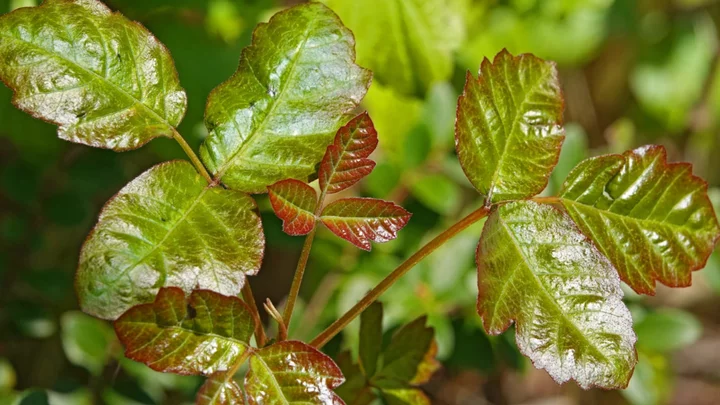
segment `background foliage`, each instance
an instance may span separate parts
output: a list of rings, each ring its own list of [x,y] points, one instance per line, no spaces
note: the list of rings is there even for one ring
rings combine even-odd
[[[415,214],[396,241],[375,246],[371,253],[362,252],[323,229],[318,231],[297,313],[291,326],[298,338],[309,339],[348,308],[419,245],[481,203],[453,155],[453,126],[456,101],[468,70],[476,72],[483,57],[491,57],[505,47],[514,54],[528,52],[558,62],[566,99],[567,139],[547,191],[556,194],[570,169],[584,157],[610,152],[618,153],[645,143],[665,144],[672,161],[692,161],[695,173],[709,180],[716,208],[720,201],[720,83],[718,52],[720,2],[712,0],[404,0],[399,2],[326,0],[356,34],[359,64],[375,70],[375,80],[364,102],[374,121],[380,138],[373,174],[338,198],[356,195],[391,199]],[[157,373],[124,357],[110,325],[80,313],[72,286],[80,246],[104,202],[130,180],[157,162],[185,156],[171,139],[157,139],[141,150],[120,154],[60,141],[55,128],[16,110],[10,103],[11,91],[0,86],[0,404],[18,399],[24,404],[166,404],[191,403],[200,379]],[[399,326],[427,313],[429,325],[435,328],[442,368],[424,388],[437,404],[550,403],[713,404],[720,396],[720,317],[720,252],[714,253],[704,271],[694,274],[692,288],[672,291],[660,286],[655,297],[640,297],[625,289],[638,337],[639,362],[630,386],[625,392],[580,391],[572,384],[560,387],[518,353],[511,330],[498,337],[485,336],[475,309],[476,286],[473,253],[483,224],[476,224],[422,262],[384,296],[386,338]],[[202,121],[207,93],[235,71],[241,49],[249,43],[252,27],[295,0],[111,0],[108,5],[145,24],[170,49],[189,99],[188,112],[179,129],[195,148],[207,134]],[[263,267],[252,283],[258,299],[280,302],[288,290],[302,240],[284,234],[266,196],[258,198],[268,245]],[[325,348],[330,354],[349,347],[357,358],[358,322]],[[395,2],[421,11],[402,20],[383,20],[388,14],[378,7]],[[0,12],[35,4],[36,0],[0,0]]]

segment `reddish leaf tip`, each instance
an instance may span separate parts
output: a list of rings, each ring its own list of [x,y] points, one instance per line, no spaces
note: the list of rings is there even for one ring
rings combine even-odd
[[[316,217],[314,213],[317,205],[317,194],[313,188],[301,181],[293,179],[287,179],[276,183],[268,187],[269,199],[275,213],[283,222],[283,230],[288,234],[294,236],[305,235],[312,231],[315,225]]]

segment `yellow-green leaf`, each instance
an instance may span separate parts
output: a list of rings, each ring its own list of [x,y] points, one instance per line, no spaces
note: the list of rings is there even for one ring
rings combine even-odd
[[[0,79],[15,91],[13,102],[19,108],[34,116],[58,125],[60,138],[92,146],[117,150],[134,149],[159,136],[172,137],[174,129],[180,122],[186,111],[186,94],[179,84],[177,73],[168,50],[149,31],[94,0],[46,0],[41,6],[18,9],[0,18]]]
[[[477,308],[487,332],[494,335],[502,333],[512,322],[516,322],[516,340],[519,350],[531,359],[536,367],[545,369],[559,384],[574,378],[582,388],[597,386],[608,389],[624,388],[628,383],[636,361],[634,345],[636,340],[629,311],[623,303],[619,277],[610,263],[575,226],[567,216],[553,207],[529,201],[509,203],[494,210],[486,222],[477,252],[479,294]]]
[[[284,179],[293,178],[305,181],[316,172],[315,168],[339,127],[345,123],[364,96],[371,81],[371,73],[355,64],[354,40],[351,33],[331,10],[319,3],[310,3],[297,6],[276,14],[267,24],[260,24],[254,32],[252,44],[243,50],[237,72],[212,92],[209,98],[205,119],[209,134],[200,151],[202,160],[215,175],[231,188],[257,193],[265,192],[267,186]]]
[[[667,163],[665,149],[661,146],[645,146],[621,155],[606,155],[583,160],[568,176],[560,193],[561,200],[567,211],[580,228],[610,260],[619,272],[621,279],[639,293],[654,294],[656,281],[675,287],[691,285],[693,271],[703,268],[720,235],[720,228],[707,193],[707,183],[692,174],[692,167],[686,163]]]

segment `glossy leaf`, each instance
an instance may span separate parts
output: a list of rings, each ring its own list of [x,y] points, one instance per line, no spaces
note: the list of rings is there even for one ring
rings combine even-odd
[[[307,344],[297,341],[283,341],[254,352],[249,361],[250,367],[245,379],[245,388],[249,405],[265,405],[320,404],[324,405],[343,404],[342,400],[332,391],[343,382],[344,378],[338,366],[327,356]]]
[[[285,178],[307,180],[311,176],[337,129],[345,122],[364,96],[370,83],[371,73],[355,64],[354,40],[351,33],[331,10],[319,3],[310,3],[297,6],[278,13],[266,24],[260,24],[254,32],[252,44],[243,50],[237,72],[227,81],[215,89],[209,97],[205,120],[209,134],[200,151],[202,159],[209,169],[229,187],[249,192],[265,192],[267,186]]]
[[[673,287],[691,285],[691,271],[703,268],[720,234],[720,229],[707,193],[707,184],[700,178],[693,176],[690,163],[667,163],[665,149],[660,146],[645,146],[621,155],[608,155],[591,158],[582,162],[569,174],[560,193],[563,205],[579,227],[611,261],[618,271],[622,280],[629,284],[637,293],[654,294],[656,280]]]
[[[219,372],[210,376],[203,385],[198,392],[196,401],[196,405],[231,405],[244,404],[244,394],[240,385],[225,372]]]
[[[291,179],[287,179],[276,183],[268,187],[269,197],[270,202],[275,213],[279,218],[283,220],[283,229],[287,234],[295,236],[300,235],[304,235],[312,231],[316,220],[315,212],[317,208],[317,194],[314,189],[302,181]]]
[[[81,307],[85,312],[106,319],[114,319],[132,306],[153,300],[159,288],[166,286],[178,286],[188,293],[196,288],[209,289],[223,294],[234,295],[239,293],[247,274],[255,274],[259,269],[263,253],[264,237],[254,201],[247,194],[218,187],[208,187],[207,183],[187,161],[174,161],[155,166],[126,185],[102,210],[98,223],[83,246],[76,278],[76,288]]]
[[[540,193],[548,183],[548,179],[558,159],[564,137],[562,127],[564,102],[554,63],[544,61],[530,54],[515,56],[504,50],[497,55],[492,63],[486,59],[482,62],[477,80],[468,72],[464,91],[458,101],[456,128],[456,147],[459,160],[466,175],[475,188],[492,202],[527,198]]]
[[[58,133],[60,138],[92,146],[117,150],[134,149],[159,136],[173,137],[173,128],[179,124],[186,110],[186,94],[179,84],[177,73],[170,55],[164,45],[142,26],[129,20],[95,0],[47,0],[40,7],[22,8],[0,18],[0,79],[15,91],[14,105],[32,115],[60,126]]]
[[[336,193],[350,187],[369,174],[375,166],[375,162],[368,158],[377,146],[378,142],[377,134],[372,121],[367,113],[362,113],[338,130],[333,143],[328,147],[320,165],[318,176],[321,190],[325,190],[328,193]]]
[[[434,339],[434,332],[432,328],[425,326],[427,317],[421,317],[402,327],[392,338],[383,355],[383,366],[377,376],[377,380],[387,380],[415,385],[423,384],[429,380],[432,375],[440,366],[435,357],[437,353],[437,345]]]
[[[187,299],[181,288],[169,287],[160,290],[154,302],[133,307],[114,322],[117,335],[126,348],[126,357],[144,363],[156,371],[184,374],[200,374],[209,375],[229,369],[251,350],[249,341],[257,326],[250,310],[244,302],[236,297],[226,296],[207,290],[195,290]]]
[[[397,232],[407,224],[412,214],[391,202],[369,198],[348,198],[334,201],[325,207],[321,215],[321,220],[332,232],[362,249],[367,250],[371,249],[370,241],[379,242],[387,242],[397,237]]]
[[[356,36],[358,47],[358,62],[372,70],[380,83],[392,87],[402,94],[417,96],[424,96],[433,83],[451,78],[453,66],[453,53],[461,44],[465,33],[462,2],[454,0],[365,0],[361,1],[325,0],[328,5],[336,11]]]
[[[632,329],[632,317],[623,303],[619,279],[612,265],[580,232],[568,217],[555,208],[530,201],[509,203],[494,210],[486,222],[477,252],[479,294],[477,308],[487,332],[495,336],[506,330],[512,322],[516,322],[516,342],[520,351],[531,359],[536,367],[545,369],[559,384],[574,378],[583,389],[594,386],[610,389],[626,387],[637,359],[634,347],[636,337]]]
[[[377,368],[377,365],[383,344],[382,334],[383,330],[382,322],[383,316],[383,308],[381,303],[375,302],[363,311],[361,315],[359,349],[359,354],[360,366],[363,370],[363,374],[369,378],[373,377]]]

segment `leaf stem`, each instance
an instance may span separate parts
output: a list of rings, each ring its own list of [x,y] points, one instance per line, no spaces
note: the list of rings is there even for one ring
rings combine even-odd
[[[264,304],[265,311],[278,323],[278,341],[282,341],[287,339],[288,335],[288,331],[287,327],[284,322],[282,316],[272,303],[269,297]]]
[[[259,315],[259,311],[248,279],[246,278],[245,282],[242,288],[242,295],[244,300],[251,310],[252,315],[255,321],[257,326],[255,329],[255,336],[257,345],[260,349],[265,345],[266,341],[266,337],[264,329]]]
[[[176,129],[172,127],[173,133],[173,139],[175,139],[189,158],[196,169],[206,180],[210,184],[214,184],[214,181],[205,167],[202,163],[199,158],[190,146]]]
[[[317,223],[315,223],[310,233],[306,236],[300,256],[293,279],[291,287],[284,310],[283,317],[283,321],[286,326],[289,327],[295,305],[299,292],[309,256],[314,238],[317,228]]]
[[[412,268],[423,259],[454,236],[476,222],[487,216],[491,207],[487,206],[483,206],[463,218],[433,239],[406,260],[376,286],[371,290],[353,307],[310,342],[310,345],[320,348],[336,335],[361,313],[391,286]]]

